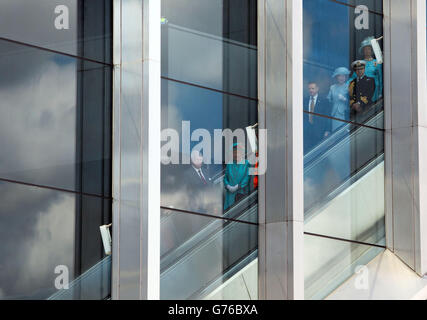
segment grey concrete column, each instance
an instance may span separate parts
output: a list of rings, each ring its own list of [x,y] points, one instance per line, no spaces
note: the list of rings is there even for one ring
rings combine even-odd
[[[160,59],[160,0],[114,0],[114,84],[113,127],[113,238],[112,299],[159,299],[160,275],[160,132],[161,128]]]
[[[260,129],[267,129],[267,170],[265,175],[260,177],[259,192],[259,299],[304,299],[303,253],[304,255],[303,216],[303,97],[303,69],[302,0],[259,0],[258,42],[259,58],[259,119]]]
[[[427,273],[427,94],[426,71],[426,0],[384,0],[385,27],[384,31],[385,49],[385,88],[386,140],[386,201],[387,245],[403,261],[420,275]]]

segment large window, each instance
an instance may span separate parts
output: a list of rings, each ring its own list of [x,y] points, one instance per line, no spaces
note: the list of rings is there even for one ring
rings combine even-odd
[[[110,295],[110,275],[99,232],[99,226],[111,222],[111,73],[112,69],[111,44],[111,1],[45,0],[5,0],[0,3],[0,69],[1,121],[0,198],[0,299],[22,298],[29,299],[102,299]]]
[[[162,0],[162,130],[170,132],[163,142],[163,146],[173,146],[169,153],[161,155],[171,163],[163,162],[161,204],[162,212],[161,235],[161,297],[165,299],[210,298],[256,298],[256,266],[255,262],[257,245],[257,180],[250,172],[256,165],[245,160],[251,151],[244,141],[227,144],[221,134],[227,130],[240,131],[245,139],[250,131],[255,135],[257,119],[257,0]],[[228,289],[228,280],[233,276],[237,276],[239,281],[248,276],[246,290],[231,293]],[[231,153],[233,157],[231,163],[226,161],[226,153]],[[219,131],[219,147],[215,144],[214,137]],[[203,149],[197,148],[202,141],[208,142]]]
[[[385,244],[384,215],[384,143],[382,37],[383,31],[382,1],[363,0],[334,1],[330,0],[304,0],[304,183],[306,250],[305,288],[307,298],[323,298],[355,271],[355,267],[365,263],[383,249]]]

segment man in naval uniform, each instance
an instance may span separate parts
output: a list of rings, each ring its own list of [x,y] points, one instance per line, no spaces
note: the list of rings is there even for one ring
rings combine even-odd
[[[366,62],[362,60],[354,61],[351,66],[355,73],[357,77],[351,81],[349,85],[350,109],[351,118],[354,120],[355,118],[359,118],[359,116],[369,109],[369,108],[373,103],[372,99],[374,95],[375,91],[375,79],[370,77],[366,76],[365,72]]]
[[[373,103],[373,98],[375,91],[375,79],[370,77],[366,76],[365,72],[366,62],[362,60],[354,61],[351,66],[357,77],[351,81],[349,85],[350,109],[350,117],[352,121],[359,123],[363,123],[369,114],[369,110]],[[349,152],[350,172],[353,173],[360,169],[366,160],[365,158],[366,152],[366,146],[361,139],[354,138],[350,140],[350,148]]]

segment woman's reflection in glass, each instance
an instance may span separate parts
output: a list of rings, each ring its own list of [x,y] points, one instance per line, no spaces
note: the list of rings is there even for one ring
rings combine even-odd
[[[224,180],[225,194],[224,207],[224,211],[231,207],[234,203],[239,201],[248,195],[250,178],[249,177],[249,171],[250,165],[247,159],[245,159],[245,153],[243,147],[236,143],[233,146],[233,162],[226,165]]]
[[[331,116],[338,119],[349,120],[349,104],[348,83],[347,79],[350,74],[350,72],[347,68],[343,67],[338,67],[335,71],[332,76],[337,82],[331,86],[327,97],[331,104],[332,109],[331,112]],[[336,130],[344,124],[344,122],[336,121],[332,121],[332,131]]]

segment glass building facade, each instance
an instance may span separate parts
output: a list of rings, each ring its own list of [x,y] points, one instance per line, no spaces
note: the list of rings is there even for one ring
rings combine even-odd
[[[47,299],[56,294],[55,279],[61,274],[68,274],[72,290],[68,290],[69,297],[79,299],[102,299],[110,295],[110,275],[107,268],[99,278],[80,282],[80,276],[101,262],[105,258],[98,226],[111,222],[111,180],[112,42],[112,5],[110,1],[61,1],[68,10],[69,17],[67,29],[56,29],[54,21],[56,8],[61,4],[56,1],[3,1],[0,5],[0,51],[2,106],[2,127],[4,131],[0,143],[3,153],[0,177],[2,193],[0,216],[0,230],[2,243],[0,251],[0,298],[5,299]]]
[[[183,1],[163,0],[162,5],[162,97],[162,129],[172,129],[179,134],[181,144],[176,156],[181,159],[180,164],[163,164],[162,169],[161,200],[161,278],[160,297],[167,299],[181,299],[210,297],[224,298],[227,294],[216,289],[257,258],[257,187],[253,176],[249,176],[246,170],[239,170],[238,165],[225,164],[224,160],[215,161],[214,143],[199,153],[200,160],[195,159],[190,152],[204,138],[197,132],[203,129],[206,135],[214,136],[215,130],[242,130],[257,123],[257,1],[235,1],[187,0]],[[257,298],[255,290],[245,290],[243,298]],[[237,196],[228,190],[226,186],[240,184]],[[186,123],[191,140],[189,147],[185,147]],[[250,288],[256,288],[256,276],[248,279]],[[184,157],[190,159],[189,163],[183,164]],[[198,177],[198,167],[202,176]],[[232,246],[237,242],[240,246]]]
[[[427,272],[427,230],[424,203],[416,202],[425,191],[421,180],[427,172],[423,166],[423,129],[413,129],[427,125],[427,112],[420,111],[427,80],[419,70],[419,47],[400,49],[396,44],[411,39],[426,48],[426,39],[409,19],[426,22],[426,1],[412,0],[409,6],[386,0],[50,0],[3,0],[0,5],[0,94],[2,98],[0,176],[0,299],[273,299],[324,299],[388,249],[420,276]],[[106,254],[99,227],[107,225],[112,229],[112,255]],[[256,174],[265,155],[267,174]],[[404,101],[408,111],[397,108]],[[262,132],[266,132],[266,145],[264,150]]]
[[[377,60],[369,40],[382,38],[383,34],[383,9],[381,1],[363,1],[368,10],[362,20],[358,22],[355,7],[356,1],[342,2],[325,0],[304,0],[304,7],[304,152],[304,216],[306,237],[305,248],[305,293],[307,298],[321,298],[329,293],[347,277],[353,273],[354,265],[363,264],[385,248],[384,171],[383,63]],[[366,63],[365,73],[360,82],[351,66],[357,59]],[[369,100],[364,103],[356,97],[356,91]],[[361,110],[356,110],[352,104],[356,101],[362,102]],[[343,263],[337,268],[336,262],[339,258]],[[371,82],[373,90],[364,84]]]

